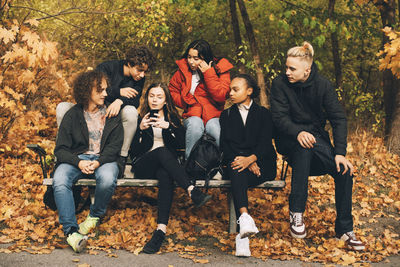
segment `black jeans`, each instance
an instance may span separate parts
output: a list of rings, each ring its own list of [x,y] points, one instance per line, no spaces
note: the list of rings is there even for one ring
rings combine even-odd
[[[227,173],[228,177],[231,181],[231,190],[237,217],[237,219],[240,215],[239,209],[244,207],[248,209],[248,196],[247,194],[248,188],[256,186],[266,181],[268,178],[264,176],[258,177],[247,169],[243,170],[242,172],[238,172],[238,170],[233,170],[230,166],[225,169]]]
[[[292,168],[291,192],[289,198],[289,209],[293,212],[304,212],[308,195],[308,177],[326,174],[330,174],[334,178],[335,186],[335,201],[337,214],[336,216],[335,229],[336,233],[340,235],[346,232],[353,230],[352,205],[352,192],[353,178],[348,171],[342,176],[343,168],[341,165],[341,170],[339,174],[336,169],[334,149],[332,145],[317,135],[315,135],[316,141],[313,148],[309,149],[303,148],[298,144],[293,148],[293,152],[289,155],[289,163]]]
[[[146,153],[133,163],[133,168],[136,176],[144,179],[156,177],[159,181],[158,204],[158,214],[157,223],[168,225],[169,215],[173,198],[173,193],[175,186],[175,182],[181,187],[186,190],[191,185],[190,180],[186,173],[184,168],[170,151],[165,147],[161,147]]]

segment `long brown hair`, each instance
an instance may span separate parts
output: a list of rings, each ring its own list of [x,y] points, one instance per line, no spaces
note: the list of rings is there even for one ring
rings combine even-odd
[[[182,125],[181,124],[180,116],[173,103],[172,100],[168,87],[163,83],[152,83],[147,89],[145,93],[144,98],[143,104],[140,108],[140,110],[139,114],[141,118],[145,118],[144,117],[150,110],[150,108],[148,102],[148,97],[149,93],[152,88],[159,87],[163,89],[165,96],[166,103],[165,104],[163,108],[164,112],[164,115],[168,120],[174,127],[178,127]]]

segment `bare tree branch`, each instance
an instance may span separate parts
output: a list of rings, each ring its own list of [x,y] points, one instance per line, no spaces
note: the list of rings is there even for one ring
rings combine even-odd
[[[41,10],[36,9],[31,7],[23,6],[11,6],[14,8],[20,8],[27,9],[41,13],[48,15],[45,17],[39,18],[36,20],[40,20],[50,18],[54,18],[58,16],[74,14],[96,14],[100,15],[109,14],[124,13],[128,13],[134,11],[134,8],[109,11],[97,11],[89,10],[79,7],[75,7],[66,9],[59,12],[55,14],[50,14]]]
[[[328,11],[322,8],[315,8],[305,4],[299,5],[287,0],[277,0],[275,1],[282,2],[297,9],[298,10],[302,11],[304,13],[308,14],[308,12],[314,12],[317,14],[327,14]],[[336,18],[339,18],[343,20],[346,19],[351,18],[362,19],[363,17],[364,16],[356,15],[353,13],[343,13],[343,14],[336,12]]]
[[[11,6],[10,4],[10,8],[19,8],[26,9],[37,12],[47,15],[50,19],[50,17],[61,21],[67,24],[76,28],[78,28],[82,30],[86,30],[86,29],[82,27],[69,22],[61,18],[57,17],[57,15],[52,15],[44,11],[29,7],[23,6]]]

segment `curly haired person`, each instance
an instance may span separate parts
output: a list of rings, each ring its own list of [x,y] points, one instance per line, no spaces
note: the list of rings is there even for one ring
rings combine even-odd
[[[96,69],[106,74],[109,81],[109,85],[107,89],[107,94],[106,101],[108,104],[106,115],[108,117],[114,117],[121,113],[122,122],[124,130],[124,139],[118,160],[120,172],[119,176],[122,177],[123,175],[128,154],[131,143],[136,131],[138,114],[137,110],[145,81],[145,77],[147,73],[155,64],[155,58],[151,51],[145,46],[132,47],[128,52],[124,60],[113,60],[104,62],[98,65]],[[62,101],[57,107],[57,123],[60,124],[65,112],[69,110],[74,104]]]
[[[107,117],[107,108],[105,104],[107,81],[105,74],[98,71],[89,71],[79,75],[75,80],[73,88],[73,94],[77,103],[66,112],[59,128],[54,153],[57,159],[53,180],[54,197],[59,215],[59,221],[67,238],[67,242],[75,252],[80,252],[85,248],[87,241],[87,235],[99,222],[101,217],[105,214],[107,206],[114,192],[118,174],[118,168],[117,161],[123,141],[123,129],[120,116]],[[95,200],[85,221],[78,225],[75,213],[75,208],[72,187],[79,178],[96,178]]]

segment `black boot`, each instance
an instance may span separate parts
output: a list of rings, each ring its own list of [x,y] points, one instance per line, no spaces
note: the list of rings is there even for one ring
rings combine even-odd
[[[124,177],[125,168],[127,160],[127,157],[121,156],[119,156],[118,160],[117,158],[117,163],[119,170],[118,179],[119,177],[119,179]]]
[[[153,254],[158,252],[165,238],[165,234],[162,230],[158,229],[153,233],[153,235],[149,242],[147,242],[143,249],[143,252],[149,254]]]
[[[202,206],[208,201],[212,198],[210,197],[212,196],[205,194],[196,187],[195,186],[191,192],[191,198],[196,207],[198,208]]]

